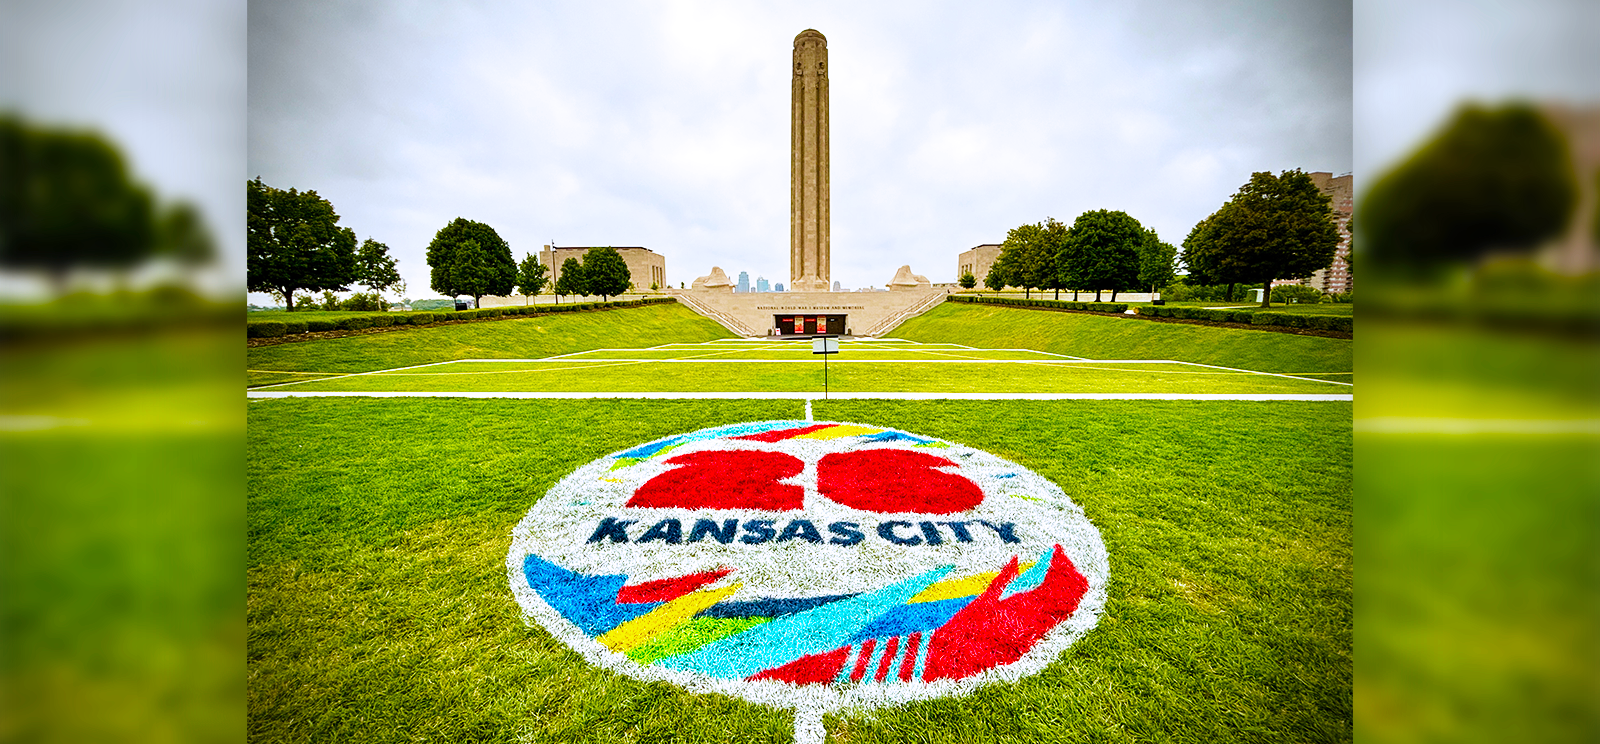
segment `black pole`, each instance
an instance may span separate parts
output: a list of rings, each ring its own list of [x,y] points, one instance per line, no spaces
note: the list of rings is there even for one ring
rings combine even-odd
[[[824,340],[824,349],[825,353],[823,353],[825,365],[825,401],[828,396],[828,360],[829,354],[826,353],[826,340]]]

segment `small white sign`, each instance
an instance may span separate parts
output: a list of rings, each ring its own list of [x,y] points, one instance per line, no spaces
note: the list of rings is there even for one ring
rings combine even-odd
[[[838,339],[834,338],[815,338],[813,341],[813,354],[833,354],[838,353]]]

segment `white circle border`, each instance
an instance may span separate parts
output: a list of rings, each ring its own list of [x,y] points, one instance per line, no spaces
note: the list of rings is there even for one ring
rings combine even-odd
[[[1072,614],[1047,632],[1015,662],[995,666],[961,679],[914,680],[885,684],[856,684],[842,687],[825,684],[796,685],[785,681],[717,678],[701,673],[644,665],[601,644],[559,613],[528,584],[522,563],[529,554],[540,555],[528,537],[539,516],[537,504],[572,478],[598,462],[615,459],[621,453],[677,435],[662,437],[603,456],[569,473],[534,504],[513,530],[507,558],[508,581],[528,623],[539,625],[594,666],[639,680],[668,682],[693,693],[717,693],[769,707],[815,716],[838,711],[864,711],[932,699],[968,695],[986,685],[1015,682],[1041,672],[1097,625],[1104,610],[1110,574],[1109,557],[1098,529],[1088,520],[1081,507],[1070,499],[1055,483],[1018,464],[990,455],[1032,475],[1054,492],[1052,500],[1063,506],[1064,515],[1086,539],[1090,554],[1073,559],[1073,565],[1089,585]],[[856,426],[895,431],[987,454],[984,450],[934,437],[883,426],[845,422],[820,421],[796,423]]]

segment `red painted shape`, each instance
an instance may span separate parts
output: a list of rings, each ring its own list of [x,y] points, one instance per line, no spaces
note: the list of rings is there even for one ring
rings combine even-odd
[[[751,681],[769,679],[788,682],[798,685],[831,683],[837,676],[848,657],[850,647],[846,646],[830,652],[808,655],[782,666],[760,672],[747,678]]]
[[[995,666],[1016,662],[1047,632],[1074,612],[1088,587],[1086,580],[1057,545],[1052,553],[1049,571],[1039,587],[1002,600],[999,596],[1018,573],[1018,560],[1013,558],[985,591],[932,634],[923,678],[930,681],[944,678],[960,679]]]
[[[954,467],[957,463],[930,454],[896,449],[873,449],[828,454],[818,462],[818,489],[823,496],[843,505],[862,510],[887,513],[913,512],[918,513],[946,514],[968,510],[982,503],[983,493],[977,485],[963,476],[933,469],[940,467]]]
[[[645,603],[670,601],[685,595],[730,573],[732,569],[722,568],[714,571],[696,573],[678,577],[650,581],[623,587],[619,590],[616,602],[621,603]]]
[[[898,648],[898,637],[891,637],[886,645],[874,680],[880,683],[885,681],[895,658]]]
[[[863,677],[867,666],[873,657],[873,651],[875,643],[875,639],[868,639],[862,643],[857,662],[851,674],[851,681],[856,682],[860,681]]]
[[[741,450],[737,451],[699,451],[668,458],[665,463],[684,466],[661,473],[637,489],[626,506],[648,508],[800,510],[803,504],[804,489],[797,485],[780,484],[776,482],[799,474],[805,466],[800,459],[782,453]]]
[[[733,439],[767,442],[776,442],[835,426],[837,424],[820,424],[810,426],[776,430],[754,434],[735,437]]]
[[[907,647],[904,660],[898,673],[899,679],[903,681],[910,681],[915,668],[915,664],[919,649],[921,632],[910,634],[907,639]]]

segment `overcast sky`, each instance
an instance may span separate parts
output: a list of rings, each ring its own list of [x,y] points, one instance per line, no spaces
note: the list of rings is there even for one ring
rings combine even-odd
[[[250,3],[248,173],[277,188],[313,189],[332,202],[346,227],[390,245],[414,298],[429,296],[425,247],[437,231],[456,216],[487,223],[509,242],[517,259],[545,244],[643,246],[665,255],[670,283],[690,282],[714,266],[788,283],[790,68],[793,37],[809,27],[827,35],[830,55],[832,276],[848,287],[883,286],[902,263],[935,281],[954,281],[958,252],[1005,237],[1007,229],[1053,216],[1065,222],[1092,208],[1125,210],[1175,245],[1256,171],[1298,168],[1345,173],[1351,169],[1351,8],[1342,2],[933,3],[749,3],[745,2],[531,3],[340,2],[295,0]]]
[[[346,225],[392,246],[414,298],[429,297],[424,247],[438,229],[458,215],[492,224],[520,256],[543,245],[644,245],[665,254],[671,281],[689,282],[715,265],[787,282],[788,68],[794,34],[816,27],[830,43],[834,276],[848,286],[883,285],[903,263],[939,282],[954,279],[956,253],[1051,215],[1066,222],[1088,208],[1124,209],[1175,245],[1255,171],[1297,168],[1355,173],[1357,189],[1432,132],[1462,100],[1522,97],[1600,103],[1600,4],[1591,0],[1368,0],[1341,2],[1003,3],[976,10],[974,3],[762,3],[436,3],[239,0],[0,0],[0,106],[47,125],[98,128],[124,148],[134,173],[165,198],[200,202],[224,250],[223,288],[244,282],[243,180],[258,175],[274,187],[314,189],[331,199]],[[21,296],[28,283],[0,275],[0,295]]]

